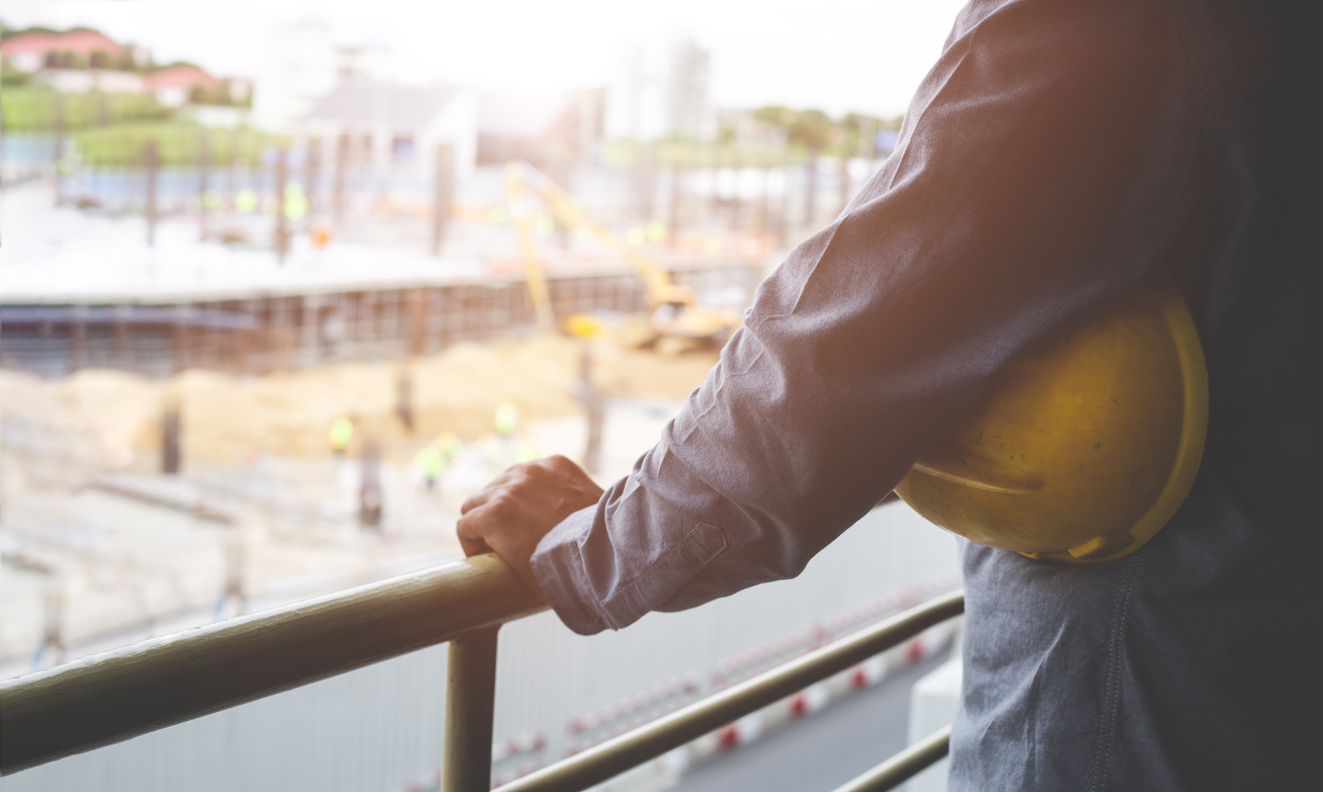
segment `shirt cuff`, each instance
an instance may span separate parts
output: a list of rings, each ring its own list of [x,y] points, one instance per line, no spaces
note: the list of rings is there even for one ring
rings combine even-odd
[[[542,538],[531,558],[533,573],[544,596],[565,625],[575,632],[584,635],[595,634],[607,628],[608,624],[597,611],[580,550],[580,538],[589,533],[593,526],[598,506],[594,504],[569,515]]]

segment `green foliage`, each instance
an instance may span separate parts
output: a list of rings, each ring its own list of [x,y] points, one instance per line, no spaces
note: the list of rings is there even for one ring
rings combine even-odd
[[[0,58],[0,85],[16,88],[28,85],[32,80],[31,75],[14,67],[7,58]]]
[[[189,95],[189,103],[195,105],[202,105],[251,108],[252,91],[250,91],[245,99],[236,102],[223,84],[218,90],[211,91],[198,87],[191,88]]]
[[[786,130],[787,138],[792,144],[805,148],[812,152],[821,152],[828,141],[833,127],[833,123],[826,113],[815,109],[809,109],[797,112],[792,122]]]
[[[780,106],[766,106],[753,111],[753,118],[761,123],[766,124],[783,132],[787,130],[795,120],[796,112],[788,108]]]
[[[843,154],[854,156],[872,143],[861,139],[875,134],[879,131],[899,129],[902,118],[889,119],[852,112],[835,121],[823,112],[815,109],[795,110],[779,106],[766,106],[753,111],[753,119],[781,131],[794,147],[811,152],[826,153],[838,156]]]
[[[872,151],[874,137],[878,131],[900,129],[902,117],[888,119],[857,113],[850,113],[835,120],[817,108],[798,110],[776,105],[755,108],[750,114],[754,121],[777,131],[780,136],[755,135],[755,140],[741,139],[735,125],[726,122],[719,128],[714,140],[698,141],[675,137],[650,144],[656,148],[647,159],[662,168],[708,168],[716,166],[730,166],[737,162],[746,167],[774,167],[804,164],[823,154],[834,156],[865,156]],[[642,154],[641,145],[627,138],[607,141],[604,158],[616,166],[633,169]]]
[[[85,94],[62,94],[44,86],[7,86],[0,93],[0,109],[5,132],[30,132],[53,131],[59,128],[62,116],[64,129],[70,132],[117,123],[167,120],[175,116],[172,109],[161,105],[151,96],[131,94],[104,94],[96,92]]]
[[[198,64],[188,61],[180,60],[176,60],[166,64],[155,64],[150,71],[160,71],[168,68],[179,67],[184,67],[202,70]]]
[[[802,164],[807,161],[803,153],[775,143],[753,143],[728,140],[708,141],[674,140],[654,142],[653,161],[657,168],[668,169],[677,167],[691,169],[708,168],[716,166],[730,166],[737,161],[746,167],[777,167],[793,164]],[[603,149],[603,159],[617,167],[631,169],[636,166],[636,157],[640,155],[640,146],[631,139],[608,140]]]
[[[140,167],[145,164],[147,144],[153,140],[157,146],[158,162],[163,166],[191,166],[199,163],[205,147],[210,162],[216,166],[229,163],[232,159],[253,166],[260,165],[262,152],[269,148],[288,145],[287,137],[245,129],[227,130],[210,129],[191,122],[169,121],[154,123],[125,124],[83,131],[75,137],[82,163],[94,167]]]
[[[51,28],[40,26],[33,26],[22,29],[16,29],[5,26],[0,36],[0,40],[8,39],[10,37],[27,33],[37,33],[54,34],[62,32]]]

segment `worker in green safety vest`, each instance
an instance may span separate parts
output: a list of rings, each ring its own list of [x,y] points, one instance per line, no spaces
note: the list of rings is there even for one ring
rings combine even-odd
[[[332,454],[338,457],[344,457],[353,438],[354,432],[354,422],[352,416],[339,416],[332,423],[329,435],[329,443]]]

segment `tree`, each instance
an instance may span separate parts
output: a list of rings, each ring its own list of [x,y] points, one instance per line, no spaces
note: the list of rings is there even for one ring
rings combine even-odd
[[[808,153],[808,180],[805,205],[804,224],[811,226],[814,222],[816,211],[817,177],[818,163],[833,128],[832,121],[823,111],[813,109],[797,112],[787,131],[788,140],[793,145],[806,149]]]

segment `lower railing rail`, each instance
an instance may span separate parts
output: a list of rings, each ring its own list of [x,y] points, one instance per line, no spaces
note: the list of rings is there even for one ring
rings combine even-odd
[[[484,792],[489,789],[498,626],[545,608],[498,556],[483,556],[85,658],[52,670],[0,682],[0,774],[10,774],[431,645],[449,641],[443,792]],[[861,662],[963,612],[963,594],[954,591],[502,787],[509,792],[577,792],[637,766]],[[949,732],[943,730],[837,791],[859,792],[891,789],[946,754]]]

